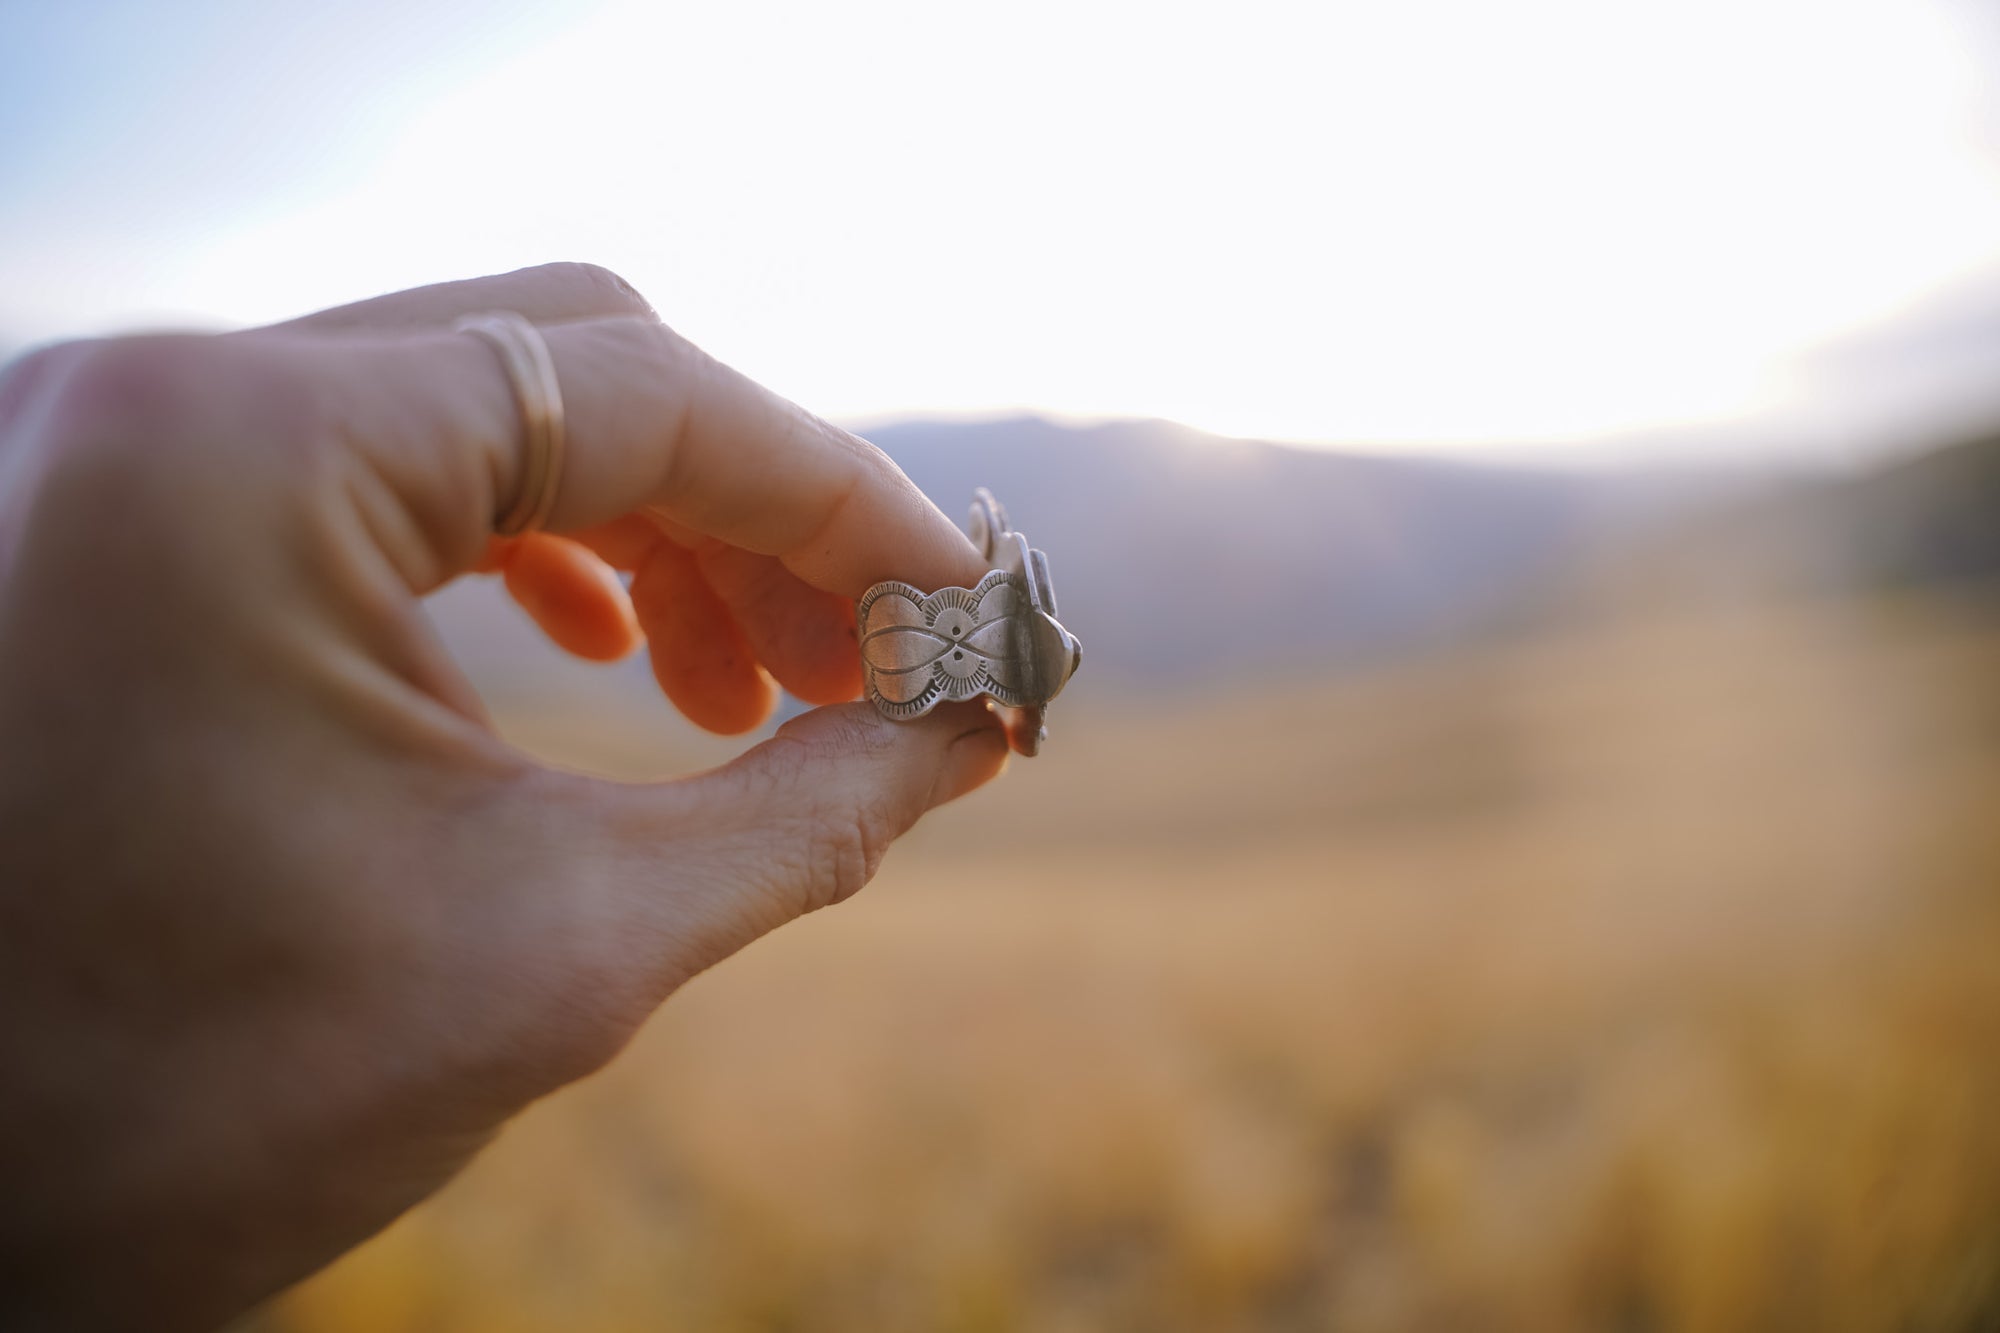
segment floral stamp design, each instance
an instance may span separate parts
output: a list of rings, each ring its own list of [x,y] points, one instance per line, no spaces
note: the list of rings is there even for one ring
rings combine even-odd
[[[871,587],[857,608],[862,659],[869,692],[884,713],[900,720],[927,714],[940,700],[967,700],[986,694],[1007,707],[1027,704],[1025,660],[1027,647],[1020,642],[1018,615],[1028,604],[1019,578],[1008,571],[995,568],[970,589],[951,587],[927,595],[907,584],[892,581]]]

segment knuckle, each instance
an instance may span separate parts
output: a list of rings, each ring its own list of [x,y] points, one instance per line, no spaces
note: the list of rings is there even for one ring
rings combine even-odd
[[[66,370],[85,349],[85,344],[68,343],[43,346],[27,352],[0,366],[0,461],[18,457],[30,439],[39,437],[45,416],[45,405],[52,396],[51,387],[59,384]]]
[[[79,343],[63,343],[42,346],[25,352],[0,366],[0,402],[17,403],[38,394],[44,386],[60,377],[62,369],[74,361],[87,345]]]
[[[309,380],[282,354],[238,338],[207,335],[164,335],[113,339],[73,346],[51,377],[29,442],[38,455],[36,507],[48,513],[119,513],[121,549],[199,538],[201,552],[223,545],[247,546],[285,520],[272,496],[306,497],[324,491],[337,440],[313,427],[319,399]],[[216,514],[243,515],[246,523],[216,524]],[[177,558],[203,558],[193,548]]]
[[[708,372],[704,353],[656,317],[646,313],[604,317],[580,327],[573,336],[583,339],[597,338],[597,345],[611,360],[635,364],[663,384],[685,390]]]
[[[660,320],[649,315],[636,327],[636,334],[648,344],[650,354],[667,373],[684,382],[691,381],[695,376],[713,373],[716,367],[701,349]]]
[[[605,310],[645,316],[653,316],[652,307],[633,285],[612,269],[595,263],[583,261],[567,261],[548,266],[551,276],[562,282],[574,285],[590,293],[593,305]]]
[[[895,835],[890,823],[877,811],[865,805],[829,804],[814,810],[809,820],[804,913],[839,903],[855,895],[874,877]]]
[[[49,426],[50,435],[63,447],[82,449],[151,450],[192,441],[234,437],[253,427],[259,436],[289,435],[306,408],[297,379],[279,372],[279,359],[258,354],[249,343],[207,335],[160,335],[106,340],[78,348],[55,387]]]
[[[798,884],[801,913],[842,902],[853,896],[872,879],[901,828],[893,810],[871,796],[871,785],[842,779],[857,761],[881,755],[893,742],[863,720],[839,710],[821,710],[781,726],[773,741],[791,751],[794,760],[785,766],[790,775],[782,803],[797,812],[795,828],[785,840],[791,855],[783,857],[785,873]]]
[[[78,448],[92,444],[123,444],[137,437],[175,431],[198,409],[201,386],[213,385],[213,369],[198,365],[201,356],[192,339],[147,337],[104,340],[77,347],[52,394],[50,434],[66,447]]]

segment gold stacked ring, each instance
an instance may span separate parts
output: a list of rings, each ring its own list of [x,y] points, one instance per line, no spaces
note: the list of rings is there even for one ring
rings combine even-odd
[[[519,485],[512,505],[495,519],[495,532],[502,536],[513,536],[542,527],[553,507],[561,477],[565,451],[565,424],[562,400],[552,355],[541,333],[528,319],[512,311],[496,311],[467,316],[454,324],[454,331],[475,334],[496,349],[514,393],[523,426],[524,442]]]

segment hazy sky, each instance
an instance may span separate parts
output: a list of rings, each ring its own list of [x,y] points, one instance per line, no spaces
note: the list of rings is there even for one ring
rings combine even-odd
[[[1335,441],[1549,440],[1689,422],[1827,411],[1852,384],[1855,363],[1827,353],[2000,268],[2000,158],[1974,6],[1941,0],[1539,0],[1350,4],[621,3],[521,6],[402,0],[319,7],[233,0],[73,4],[17,0],[0,8],[0,344],[153,322],[253,322],[410,284],[560,258],[590,258],[622,270],[695,340],[817,411],[847,419],[1030,407],[1080,414],[1165,416],[1224,433]]]

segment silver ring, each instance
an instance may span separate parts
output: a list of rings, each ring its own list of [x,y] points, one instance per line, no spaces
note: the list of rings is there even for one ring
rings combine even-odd
[[[870,587],[856,606],[866,695],[883,715],[898,721],[923,716],[941,702],[988,697],[1006,707],[1030,712],[1031,733],[1038,742],[1045,734],[1040,715],[1081,664],[1081,643],[1057,621],[1046,556],[1010,527],[1005,512],[985,489],[977,491],[969,529],[993,569],[971,588],[949,587],[926,593],[906,583],[891,580]]]
[[[528,319],[513,311],[495,311],[466,316],[455,323],[453,331],[474,334],[497,350],[517,403],[524,435],[519,485],[512,505],[496,518],[494,528],[499,536],[512,536],[543,527],[554,504],[562,472],[566,445],[563,403],[552,355],[542,334]]]
[[[867,695],[883,714],[898,721],[923,716],[940,702],[988,696],[1011,708],[1029,703],[1028,660],[1018,649],[1015,621],[1024,600],[1018,580],[996,568],[972,588],[949,587],[927,594],[908,584],[891,581],[871,586],[857,605]]]

